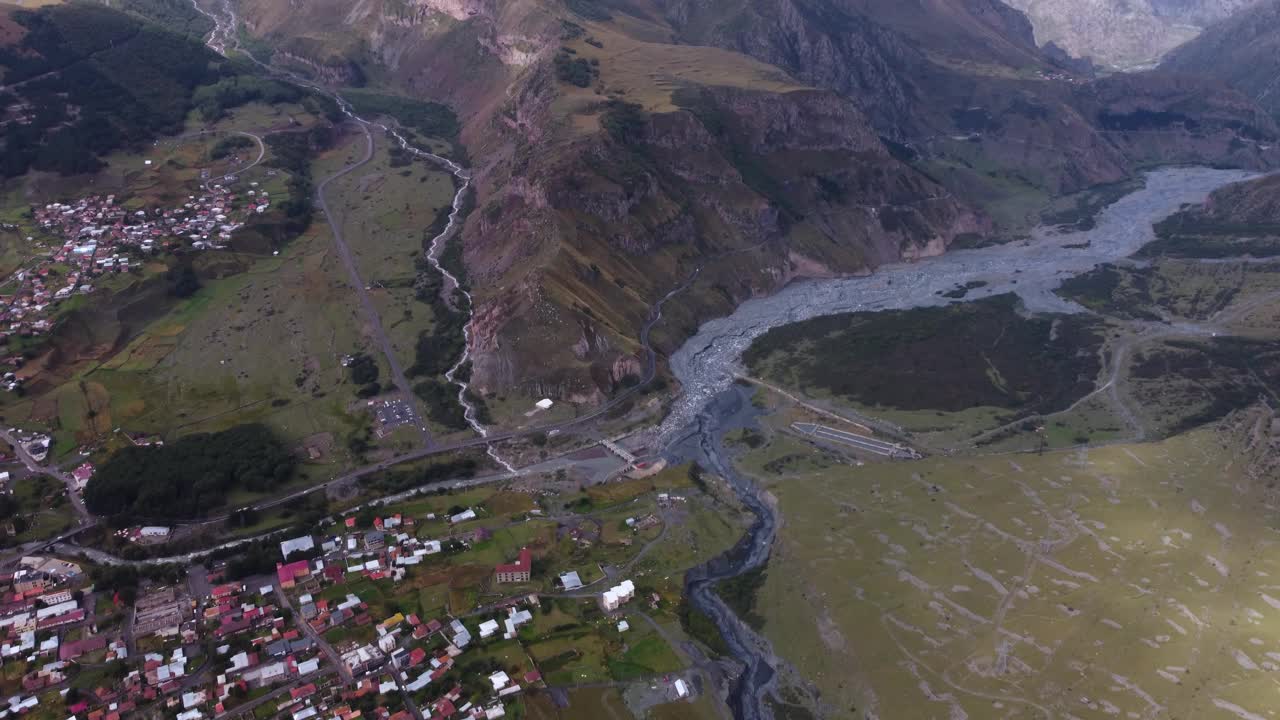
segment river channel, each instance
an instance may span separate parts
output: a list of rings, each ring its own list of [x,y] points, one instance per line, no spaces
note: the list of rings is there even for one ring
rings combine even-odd
[[[1087,271],[1099,264],[1127,257],[1155,238],[1152,225],[1189,203],[1202,203],[1213,189],[1254,177],[1254,173],[1183,166],[1149,172],[1145,186],[1101,211],[1092,230],[1063,233],[1040,227],[1028,241],[949,253],[913,263],[888,265],[865,277],[795,282],[776,294],[744,302],[732,315],[707,322],[671,357],[670,366],[683,391],[663,425],[670,462],[694,461],[728,481],[756,519],[734,549],[687,574],[686,586],[691,603],[715,622],[733,655],[747,667],[730,691],[729,704],[736,719],[755,720],[774,717],[763,699],[775,686],[775,660],[768,642],[739,620],[714,591],[715,582],[756,569],[767,561],[777,528],[776,514],[757,485],[736,471],[722,441],[726,431],[755,422],[748,392],[732,383],[737,362],[752,340],[772,328],[818,316],[844,312],[905,309],[951,303],[941,293],[968,282],[986,282],[966,295],[965,301],[1014,291],[1031,311],[1074,312],[1082,309],[1052,292],[1067,278]]]

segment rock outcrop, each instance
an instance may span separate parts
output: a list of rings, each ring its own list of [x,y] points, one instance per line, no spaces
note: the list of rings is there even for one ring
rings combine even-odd
[[[1240,90],[1272,114],[1280,114],[1280,30],[1280,0],[1266,0],[1210,28],[1199,37],[1170,53],[1161,65],[1161,71],[1179,73],[1195,73],[1228,83]]]
[[[1028,220],[1007,208],[1033,206],[1036,199],[1126,178],[1141,164],[1174,158],[1262,167],[1271,162],[1263,143],[1276,132],[1246,99],[1209,85],[1145,77],[1096,82],[1040,52],[1026,17],[996,0],[722,0],[637,0],[624,6],[582,0],[567,8],[540,0],[362,0],[354,5],[327,0],[244,0],[249,29],[291,49],[340,37],[341,57],[354,59],[403,92],[449,102],[459,113],[473,170],[475,205],[461,236],[477,303],[472,339],[475,388],[597,403],[628,382],[641,356],[638,338],[656,301],[700,272],[678,303],[669,304],[651,340],[670,351],[703,320],[800,277],[868,272],[879,264],[943,252],[958,236],[1018,232]]]
[[[1097,0],[1086,2],[1079,0],[1009,0],[1010,5],[1026,13],[1034,25],[1036,40],[1043,45],[1051,42],[1077,57],[1089,57],[1101,66],[1124,70],[1154,66],[1166,53],[1194,38],[1206,28],[1255,4],[1258,0]]]

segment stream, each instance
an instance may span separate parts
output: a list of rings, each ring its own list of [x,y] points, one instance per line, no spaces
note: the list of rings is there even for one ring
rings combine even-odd
[[[449,241],[458,232],[463,205],[471,184],[471,172],[450,159],[416,147],[394,127],[362,118],[354,112],[353,106],[338,92],[262,62],[240,43],[238,35],[238,19],[229,0],[219,0],[213,12],[205,10],[198,0],[190,0],[195,10],[213,22],[215,26],[206,39],[206,45],[216,53],[226,56],[229,50],[241,53],[269,73],[285,76],[288,81],[313,89],[333,99],[344,114],[362,127],[379,129],[393,139],[400,148],[449,172],[458,183],[453,197],[446,227],[430,242],[426,256],[432,268],[444,278],[443,292],[448,293],[455,289],[465,297],[467,314],[474,314],[473,298],[456,277],[441,264],[440,259]],[[472,318],[468,317],[464,327],[463,353],[445,375],[445,380],[458,387],[457,398],[464,410],[464,417],[469,426],[482,437],[489,437],[489,431],[478,419],[477,409],[468,397],[469,380],[458,377],[458,371],[469,363],[472,332]],[[491,444],[486,446],[488,456],[512,476],[519,473]]]
[[[683,391],[662,426],[666,458],[673,463],[693,461],[726,480],[755,518],[744,537],[728,552],[687,573],[686,588],[691,603],[715,622],[733,655],[746,669],[730,689],[729,704],[735,718],[746,720],[770,719],[774,716],[763,700],[776,686],[776,660],[769,642],[736,617],[715,592],[715,583],[753,570],[766,563],[776,534],[777,516],[759,487],[736,471],[722,441],[727,431],[753,424],[756,412],[750,402],[751,390],[733,384],[737,361],[753,340],[771,328],[818,316],[853,311],[889,310],[941,305],[953,301],[939,294],[969,282],[987,283],[968,292],[965,301],[1011,292],[1017,293],[1029,310],[1039,312],[1076,312],[1082,309],[1052,293],[1066,278],[1086,272],[1098,264],[1127,257],[1155,238],[1152,225],[1185,205],[1203,202],[1210,192],[1225,185],[1256,177],[1255,173],[1194,167],[1164,168],[1147,174],[1146,186],[1101,211],[1093,230],[1062,233],[1039,227],[1027,241],[954,252],[917,262],[883,266],[870,276],[795,282],[776,294],[744,302],[730,316],[708,321],[671,356],[670,366]]]

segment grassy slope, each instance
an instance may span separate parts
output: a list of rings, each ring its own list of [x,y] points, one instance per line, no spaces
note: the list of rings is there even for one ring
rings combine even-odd
[[[1058,713],[1086,713],[1080,699],[1129,712],[1151,711],[1142,694],[1189,717],[1213,717],[1215,698],[1259,712],[1270,703],[1266,672],[1259,667],[1276,651],[1280,617],[1263,595],[1280,565],[1267,551],[1273,517],[1217,435],[1208,429],[1157,444],[1049,454],[940,459],[855,469],[844,467],[805,473],[772,486],[785,520],[773,563],[790,571],[770,574],[758,605],[777,648],[822,689],[840,718],[878,698],[882,715],[908,701],[928,716],[946,716],[951,704],[975,717],[990,717],[999,703],[1035,716],[1034,703]],[[996,656],[1009,657],[1003,673],[992,672]]]

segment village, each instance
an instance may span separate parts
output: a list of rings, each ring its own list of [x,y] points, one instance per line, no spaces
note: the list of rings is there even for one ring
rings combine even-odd
[[[584,523],[581,515],[545,512],[507,492],[438,497],[381,513],[354,512],[315,532],[273,540],[274,572],[235,578],[235,558],[184,567],[158,566],[151,570],[102,567],[48,555],[23,556],[11,572],[0,572],[0,718],[66,708],[47,717],[110,720],[144,714],[190,720],[230,717],[352,720],[356,718],[409,719],[524,717],[530,693],[550,708],[570,697],[557,688],[603,682],[639,687],[649,705],[696,701],[701,683],[656,617],[670,624],[679,589],[649,580],[651,570],[632,576],[615,553],[659,542],[662,519],[684,511],[684,493],[659,492],[647,481],[626,480],[597,489],[596,498],[622,499],[607,517]],[[131,542],[165,543],[169,528],[140,526],[116,533]],[[479,591],[456,592],[456,569],[469,572]],[[557,546],[571,549],[575,570],[557,558]],[[530,543],[508,551],[511,539],[527,539]],[[482,497],[479,505],[455,505],[455,501]]]
[[[235,177],[227,177],[225,183],[207,183],[197,195],[190,195],[180,206],[130,209],[114,195],[91,195],[66,203],[51,203],[31,208],[35,224],[56,241],[41,247],[33,235],[25,238],[36,258],[1,284],[6,290],[0,297],[0,339],[12,336],[37,337],[52,329],[57,305],[75,295],[92,293],[102,276],[138,271],[149,256],[165,251],[225,249],[234,232],[242,227],[253,215],[265,213],[271,206],[269,192],[253,181],[242,193],[231,187]],[[13,391],[17,382],[8,377],[5,387]]]

